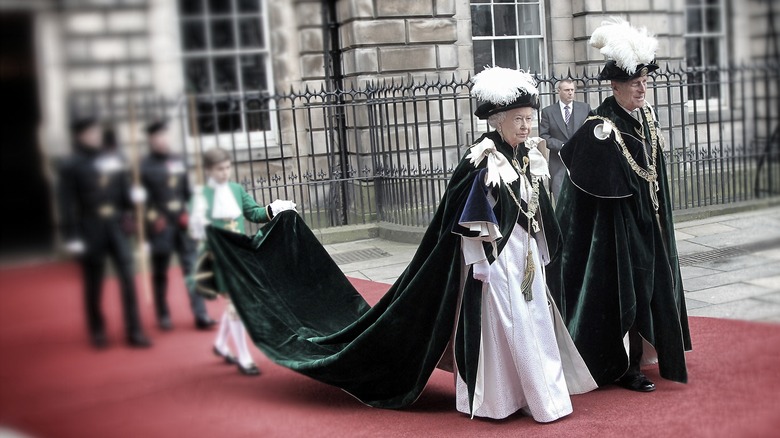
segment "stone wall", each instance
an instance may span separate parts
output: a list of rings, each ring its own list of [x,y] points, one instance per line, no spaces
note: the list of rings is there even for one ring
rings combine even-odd
[[[394,80],[399,81],[422,80],[426,77],[450,78],[453,74],[461,75],[473,70],[471,52],[463,47],[470,47],[470,22],[468,18],[468,0],[339,0],[337,4],[337,17],[340,24],[340,33],[344,72],[349,85],[360,86],[369,81]]]

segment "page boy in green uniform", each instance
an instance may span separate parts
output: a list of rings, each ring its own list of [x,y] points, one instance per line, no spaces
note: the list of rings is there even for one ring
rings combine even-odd
[[[213,148],[203,154],[208,180],[205,186],[196,190],[191,205],[189,227],[192,237],[201,241],[205,241],[205,226],[209,225],[239,233],[245,233],[245,220],[256,223],[268,222],[279,212],[296,208],[295,202],[278,199],[266,206],[260,206],[239,184],[229,181],[231,173],[231,155],[223,149]],[[215,354],[223,358],[228,363],[237,363],[240,371],[246,375],[259,375],[260,371],[254,363],[246,342],[245,328],[231,301],[224,290],[219,290],[219,281],[209,283],[217,285],[215,293],[223,296],[227,301],[226,309],[221,318],[213,350]],[[209,256],[206,246],[202,244],[202,249],[198,264],[202,266],[204,258]],[[228,337],[232,337],[238,358],[234,357],[230,351],[228,344]],[[195,279],[200,281],[204,273],[199,269]]]

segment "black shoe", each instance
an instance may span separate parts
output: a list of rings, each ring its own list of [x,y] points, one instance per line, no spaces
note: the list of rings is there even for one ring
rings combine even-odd
[[[158,324],[160,329],[164,331],[169,331],[173,329],[173,325],[169,316],[165,315],[167,316],[162,316],[158,318]]]
[[[642,392],[651,392],[655,390],[655,384],[651,381],[643,374],[639,373],[640,374],[623,376],[622,378],[618,380],[617,384],[622,387],[633,391]]]
[[[196,317],[195,321],[195,325],[198,330],[210,330],[217,322],[208,316],[204,316],[202,317]]]
[[[254,363],[247,367],[243,367],[239,362],[238,367],[241,373],[248,376],[257,376],[261,374],[261,372],[257,366]]]
[[[213,353],[217,356],[222,357],[225,362],[226,363],[231,365],[236,364],[238,363],[235,357],[231,354],[229,352],[224,354],[215,346],[213,348]]]
[[[108,347],[108,340],[106,334],[103,332],[99,332],[95,333],[92,333],[90,338],[92,346],[97,349],[104,349]]]
[[[141,332],[137,332],[128,336],[127,341],[130,346],[136,348],[148,348],[152,346],[151,341]]]

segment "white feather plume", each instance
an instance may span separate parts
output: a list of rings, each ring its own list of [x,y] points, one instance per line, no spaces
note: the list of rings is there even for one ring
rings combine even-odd
[[[637,28],[633,26],[625,20],[619,17],[611,17],[594,30],[589,41],[590,45],[599,50],[608,59],[614,60],[617,66],[630,74],[635,73],[637,65],[651,63],[655,58],[655,53],[658,47],[658,41],[645,27]]]
[[[536,87],[536,82],[530,74],[522,70],[517,70],[500,67],[486,67],[483,71],[479,73],[472,78],[473,86],[471,91],[473,95],[482,101],[490,102],[496,105],[508,105],[524,94],[529,94],[538,95],[538,90]]]

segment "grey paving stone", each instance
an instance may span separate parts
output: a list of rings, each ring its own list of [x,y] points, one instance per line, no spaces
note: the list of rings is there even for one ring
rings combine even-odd
[[[695,242],[691,240],[685,240],[681,241],[678,241],[677,244],[678,255],[685,255],[703,252],[709,251],[715,249],[714,247],[701,244]]]
[[[726,285],[685,293],[686,298],[713,304],[718,304],[746,299],[747,298],[757,298],[772,292],[771,289],[744,283],[735,283]]]
[[[677,242],[678,242],[696,237],[694,235],[685,233],[685,232],[679,230],[675,230],[675,238]]]
[[[742,270],[746,268],[770,264],[778,264],[778,262],[769,258],[754,256],[756,255],[751,254],[744,255],[735,257],[719,259],[707,262],[695,264],[694,266],[702,268],[726,272]]]
[[[712,304],[710,303],[709,303],[692,299],[686,297],[685,299],[686,303],[686,307],[688,310],[701,308],[702,307],[710,306]]]
[[[719,304],[693,309],[688,312],[689,316],[702,316],[720,318],[750,320],[754,321],[780,317],[780,304],[774,304],[752,299],[748,299],[727,303]]]
[[[684,282],[684,287],[686,291],[696,291],[706,289],[723,285],[727,285],[776,275],[780,275],[780,264],[776,263],[769,263],[756,266],[752,266],[718,274],[695,278]]]
[[[704,268],[696,266],[680,266],[682,277],[684,282],[688,280],[704,276],[717,274],[725,271],[708,268]]]
[[[712,223],[710,224],[706,224],[694,226],[687,227],[683,230],[685,234],[692,235],[696,237],[713,235],[734,232],[740,230],[737,228],[721,224],[722,223]]]
[[[751,280],[748,283],[759,286],[774,290],[780,291],[780,275],[776,276],[768,277]]]
[[[757,299],[761,301],[768,301],[766,302],[776,303],[780,304],[780,291],[774,291],[776,292],[769,293],[756,298]]]

